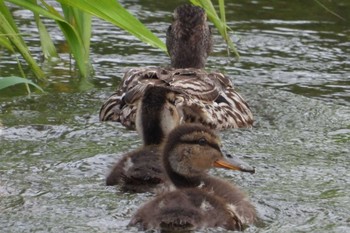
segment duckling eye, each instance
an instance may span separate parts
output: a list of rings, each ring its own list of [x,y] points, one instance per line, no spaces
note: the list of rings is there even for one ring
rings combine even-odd
[[[201,138],[198,140],[198,144],[202,146],[207,144],[207,140],[205,138]]]

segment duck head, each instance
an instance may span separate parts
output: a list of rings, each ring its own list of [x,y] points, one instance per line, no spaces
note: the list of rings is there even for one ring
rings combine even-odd
[[[171,61],[171,66],[174,68],[197,68],[199,69],[204,68],[207,58],[212,48],[212,44],[211,31],[207,22],[207,16],[204,10],[200,7],[186,4],[187,5],[182,5],[176,8],[174,12],[172,24],[168,27],[166,38],[166,44]]]
[[[211,168],[215,167],[248,172],[254,172],[254,168],[250,167],[237,158],[235,158],[231,155],[228,157],[223,154],[220,148],[221,146],[220,140],[214,132],[204,126],[197,124],[184,124],[174,129],[168,136],[164,145],[163,152],[163,164],[168,176],[175,186],[180,187],[190,187],[199,185],[201,181],[201,177],[205,176],[207,171]]]

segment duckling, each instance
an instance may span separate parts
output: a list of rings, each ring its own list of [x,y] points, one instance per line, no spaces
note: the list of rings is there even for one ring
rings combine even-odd
[[[142,230],[186,231],[214,227],[222,227],[229,230],[243,230],[246,225],[255,223],[256,219],[256,211],[254,207],[247,198],[246,195],[235,186],[223,180],[209,176],[206,172],[213,167],[224,168],[234,170],[241,170],[241,167],[239,167],[226,158],[221,151],[219,138],[209,129],[200,124],[183,124],[172,130],[165,140],[162,151],[162,161],[166,174],[168,178],[176,188],[175,190],[161,194],[148,202],[139,209],[133,216],[128,226],[135,226]]]
[[[138,130],[140,133],[143,140],[143,146],[136,150],[125,154],[122,158],[113,168],[106,180],[106,185],[110,186],[120,184],[123,191],[134,192],[145,192],[160,189],[165,181],[165,175],[160,160],[160,153],[159,148],[166,134],[176,126],[179,124],[179,117],[173,105],[174,97],[177,92],[165,87],[160,87],[148,86],[145,91],[138,109]]]
[[[115,121],[119,122],[131,130],[136,128],[136,122],[137,109],[146,85],[166,86],[174,88],[182,93],[183,101],[178,102],[183,110],[182,123],[200,123],[210,128],[220,130],[230,128],[251,127],[253,123],[253,116],[249,106],[239,93],[235,89],[229,77],[219,72],[208,72],[204,70],[206,60],[212,48],[211,32],[207,22],[207,17],[205,12],[202,8],[191,5],[182,5],[175,9],[173,22],[167,30],[166,43],[171,62],[171,68],[166,68],[154,67],[132,68],[127,71],[124,76],[121,84],[115,93],[111,95],[101,107],[99,115],[101,121]]]

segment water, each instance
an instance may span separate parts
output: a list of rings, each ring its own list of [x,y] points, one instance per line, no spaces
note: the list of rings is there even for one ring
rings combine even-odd
[[[238,61],[227,57],[224,42],[217,35],[213,54],[208,61],[208,68],[224,72],[231,77],[239,90],[252,107],[256,120],[253,130],[228,130],[221,134],[223,142],[229,150],[241,156],[249,163],[257,168],[257,174],[240,174],[229,171],[213,171],[214,174],[237,183],[249,195],[256,206],[263,224],[249,228],[246,232],[350,232],[350,159],[350,35],[349,22],[350,3],[345,0],[334,2],[324,1],[330,8],[347,19],[346,23],[326,12],[313,1],[272,1],[262,0],[227,3],[227,18],[235,33],[233,38],[237,43],[242,58]],[[104,186],[104,179],[111,166],[123,153],[139,146],[141,141],[135,132],[128,131],[118,124],[98,122],[98,110],[102,103],[116,87],[126,66],[166,65],[169,61],[163,53],[142,43],[109,24],[96,20],[92,41],[92,60],[96,73],[89,81],[92,88],[84,91],[84,86],[69,70],[69,56],[60,50],[62,60],[53,66],[46,63],[46,72],[50,74],[50,82],[46,87],[47,93],[23,97],[20,86],[0,93],[0,226],[3,232],[122,232],[134,230],[125,228],[131,216],[140,205],[150,198],[151,194],[125,194],[114,188]],[[170,19],[169,13],[180,3],[126,0],[122,3],[127,7],[163,39],[165,30]],[[31,48],[39,58],[38,38],[31,31],[33,26],[30,13],[18,9],[13,11],[21,23],[21,29],[28,33]],[[17,73],[17,68],[12,56],[1,50],[0,77]],[[63,38],[56,30],[51,22],[47,21],[57,44],[62,44]],[[208,232],[226,232],[219,229],[213,229]]]

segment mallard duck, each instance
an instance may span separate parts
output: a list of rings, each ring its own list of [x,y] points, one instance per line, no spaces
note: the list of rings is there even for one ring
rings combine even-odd
[[[99,116],[101,121],[116,121],[131,129],[135,129],[135,122],[138,105],[146,85],[168,86],[177,90],[182,93],[182,101],[177,102],[175,107],[183,109],[183,114],[181,117],[181,123],[200,123],[214,129],[219,129],[247,127],[251,127],[253,122],[253,115],[247,103],[235,89],[229,77],[219,72],[208,72],[204,70],[205,63],[212,46],[211,32],[206,19],[206,15],[203,9],[199,7],[190,5],[184,5],[175,9],[173,22],[169,27],[167,31],[166,44],[170,56],[171,64],[170,68],[149,67],[143,68],[132,68],[125,73],[121,84],[115,93],[111,95],[103,105],[100,110]]]
[[[112,169],[106,180],[106,185],[120,185],[123,191],[134,192],[145,192],[149,191],[154,192],[168,188],[168,183],[166,183],[166,176],[160,161],[161,155],[161,149],[165,137],[173,129],[180,124],[180,110],[176,110],[175,103],[182,94],[169,87],[155,86],[149,85],[143,92],[142,100],[138,108],[136,120],[137,129],[143,140],[143,146],[136,150],[125,154],[116,164]],[[236,164],[240,164],[240,170],[251,172],[254,170],[245,164],[237,159]]]
[[[175,187],[175,190],[163,193],[148,202],[139,209],[133,216],[128,226],[135,226],[142,230],[186,231],[191,230],[199,230],[203,228],[218,227],[222,227],[229,230],[243,230],[246,225],[255,223],[256,219],[256,211],[254,207],[247,198],[246,195],[235,186],[223,180],[209,176],[206,172],[210,168],[215,167],[236,170],[242,169],[226,159],[221,151],[219,138],[210,130],[202,125],[196,124],[183,124],[171,131],[166,139],[162,152],[162,162],[168,178]]]

